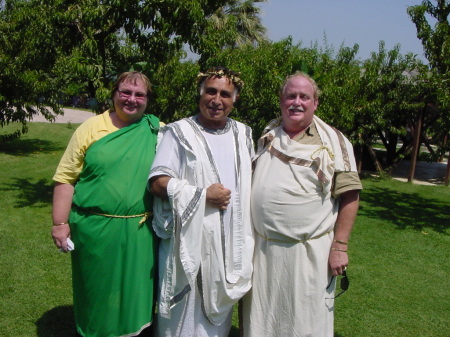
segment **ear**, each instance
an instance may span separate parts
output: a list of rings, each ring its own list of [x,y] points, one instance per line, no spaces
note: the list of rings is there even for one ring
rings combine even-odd
[[[239,99],[240,95],[238,94],[234,96],[233,103],[237,101]]]

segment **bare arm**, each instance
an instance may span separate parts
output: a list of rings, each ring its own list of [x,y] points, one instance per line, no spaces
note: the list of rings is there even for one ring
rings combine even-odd
[[[70,237],[70,228],[68,224],[59,225],[62,223],[68,223],[69,216],[74,192],[74,186],[70,184],[56,183],[54,188],[53,199],[52,220],[53,218],[52,236],[56,246],[63,249],[65,251],[67,251],[67,238]]]
[[[329,264],[333,275],[336,276],[341,274],[348,264],[348,256],[346,252],[349,246],[338,242],[343,242],[348,243],[356,216],[359,204],[359,190],[352,190],[341,194],[341,197],[339,211],[335,226],[334,241],[331,247],[329,258]]]
[[[225,210],[230,201],[231,195],[231,191],[225,188],[222,184],[217,183],[213,184],[206,189],[206,203],[211,207],[220,209]],[[162,175],[160,176],[156,176],[151,178],[150,183],[150,190],[152,194],[158,197],[163,198],[168,198],[167,189],[168,183],[171,177]]]
[[[150,190],[152,194],[158,197],[163,199],[167,199],[168,198],[167,189],[168,183],[171,178],[172,177],[164,175],[160,175],[158,176],[152,177],[150,181]]]

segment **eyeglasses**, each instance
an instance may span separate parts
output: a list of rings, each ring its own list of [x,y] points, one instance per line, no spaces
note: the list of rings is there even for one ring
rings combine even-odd
[[[346,270],[344,270],[342,274],[342,277],[340,281],[340,286],[341,290],[338,294],[331,298],[329,299],[334,299],[338,297],[348,290],[349,286],[349,280],[346,273]],[[333,279],[334,281],[335,276],[332,276],[331,280],[327,287],[327,290],[333,283]]]
[[[123,98],[130,98],[133,94],[133,92],[128,90],[121,90],[117,89],[117,93],[118,92],[120,97]],[[134,93],[135,100],[143,100],[147,98],[147,95],[143,93],[139,92]]]

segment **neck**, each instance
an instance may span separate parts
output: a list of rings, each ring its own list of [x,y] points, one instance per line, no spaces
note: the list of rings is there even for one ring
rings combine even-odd
[[[225,128],[228,120],[228,118],[223,119],[215,121],[212,121],[204,119],[201,115],[197,115],[197,119],[196,117],[197,122],[207,129],[216,130]]]
[[[291,139],[295,137],[306,130],[306,128],[299,130],[287,130],[283,125],[283,130]]]
[[[127,126],[135,122],[135,120],[125,120],[121,119],[115,111],[111,111],[110,113],[110,117],[112,122],[115,127],[119,128],[119,129]]]

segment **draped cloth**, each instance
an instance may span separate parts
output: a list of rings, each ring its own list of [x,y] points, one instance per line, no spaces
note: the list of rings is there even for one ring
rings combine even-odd
[[[327,125],[315,116],[314,120],[323,145],[313,145],[301,144],[292,139],[278,126],[263,136],[259,143],[256,166],[253,177],[251,204],[252,223],[255,231],[255,245],[253,287],[244,299],[244,336],[329,336],[333,336],[334,284],[330,284],[331,276],[328,264],[328,257],[333,238],[333,231],[339,208],[339,201],[333,197],[331,192],[334,172],[357,171],[351,144],[340,132]]]
[[[142,214],[152,210],[152,200],[146,188],[146,183],[155,152],[159,125],[159,121],[155,116],[147,115],[137,122],[105,136],[91,145],[86,152],[83,170],[76,185],[70,217],[71,237],[75,244],[75,250],[71,252],[72,260],[74,296],[74,311],[78,333],[83,336],[101,337],[116,336],[135,336],[152,323],[153,315],[153,290],[155,267],[156,242],[149,220],[144,221]]]
[[[187,304],[192,296],[201,303],[203,313],[210,325],[219,326],[229,320],[233,305],[249,290],[252,271],[252,258],[254,243],[249,214],[251,176],[251,158],[253,151],[250,129],[242,124],[230,119],[231,127],[225,142],[219,135],[206,135],[192,117],[169,125],[163,130],[170,133],[180,147],[179,160],[183,163],[178,171],[156,159],[153,166],[150,177],[163,174],[171,176],[168,186],[169,202],[156,198],[154,207],[155,215],[153,223],[156,233],[162,238],[160,252],[160,285],[159,314],[162,318],[169,319],[173,326],[157,330],[166,335],[195,336],[202,335],[198,330],[186,332],[186,327],[197,313]],[[211,149],[212,143],[218,141],[224,151],[230,151],[231,157],[228,161],[233,163],[229,174],[234,175],[235,186],[224,186],[232,190],[232,202],[228,207],[230,215],[206,205],[206,188],[215,183],[221,183],[224,173],[218,165]],[[205,335],[216,334],[203,327]],[[158,151],[163,151],[166,134]]]

